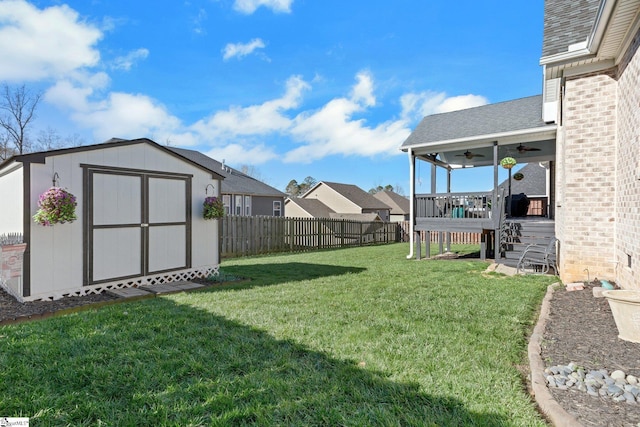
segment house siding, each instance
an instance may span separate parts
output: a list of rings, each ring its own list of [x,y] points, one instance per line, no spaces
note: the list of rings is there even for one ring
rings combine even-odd
[[[363,213],[363,209],[344,197],[326,185],[318,185],[311,193],[304,196],[306,199],[312,198],[320,200],[336,212],[345,213]]]
[[[284,216],[284,201],[282,197],[266,197],[252,196],[252,215],[257,216],[273,216],[273,205],[274,201],[279,201],[281,204],[281,215],[279,216]]]
[[[286,206],[286,211],[287,215],[286,216],[290,218],[313,218],[313,216],[296,204],[292,202],[288,202]]]
[[[563,103],[563,125],[558,129],[556,181],[557,187],[556,233],[561,243],[559,260],[561,278],[565,283],[587,279],[587,275],[604,279],[615,279],[614,251],[616,186],[615,180],[616,168],[616,98],[617,86],[615,78],[615,69],[600,73],[567,78]]]
[[[615,258],[617,270],[616,280],[618,285],[626,289],[640,289],[640,155],[640,57],[637,53],[640,48],[640,30],[635,37],[619,66],[618,87],[618,119],[617,162],[616,205]]]

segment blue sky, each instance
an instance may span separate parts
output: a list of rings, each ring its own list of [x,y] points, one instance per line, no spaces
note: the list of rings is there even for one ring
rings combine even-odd
[[[409,169],[407,157],[398,148],[424,115],[541,94],[542,70],[538,64],[542,40],[543,0],[516,1],[364,0],[201,0],[145,2],[112,0],[38,1],[0,0],[0,81],[41,91],[44,96],[29,136],[35,140],[42,130],[52,129],[63,138],[75,134],[86,144],[102,142],[112,137],[127,138],[149,137],[159,143],[196,149],[237,168],[249,164],[261,179],[282,191],[292,178],[300,182],[308,175],[320,180],[354,184],[366,190],[379,185],[399,186],[408,194]],[[492,171],[454,171],[452,191],[481,191],[492,187]],[[429,172],[426,163],[420,166],[417,192],[429,192]]]

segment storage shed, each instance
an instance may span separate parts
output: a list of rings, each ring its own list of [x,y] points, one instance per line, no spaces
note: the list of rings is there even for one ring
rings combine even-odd
[[[220,197],[222,176],[146,138],[130,140],[113,139],[101,144],[14,156],[0,165],[0,234],[23,233],[24,245],[21,277],[0,277],[3,288],[21,301],[58,299],[62,297],[98,293],[104,290],[156,284],[209,276],[219,268],[218,221],[203,219],[203,203],[206,197]],[[35,222],[33,216],[38,210],[38,198],[52,186],[64,189],[76,197],[76,221],[45,226]]]

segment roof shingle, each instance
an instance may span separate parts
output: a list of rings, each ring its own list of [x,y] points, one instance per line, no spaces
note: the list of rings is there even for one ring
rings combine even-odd
[[[544,10],[544,29],[542,53],[543,58],[567,51],[570,45],[586,41],[590,35],[595,22],[601,0],[546,0]]]
[[[542,116],[542,95],[534,96],[445,113],[431,115],[424,118],[402,145],[403,148],[426,143],[460,139],[483,135],[488,135],[541,127],[545,126]]]

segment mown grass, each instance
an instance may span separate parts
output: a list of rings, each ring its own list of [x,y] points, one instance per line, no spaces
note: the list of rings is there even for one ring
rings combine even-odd
[[[524,363],[526,338],[547,285],[553,281],[547,277],[511,277],[483,273],[487,263],[469,260],[406,261],[407,244],[400,244],[303,254],[240,259],[222,263],[226,274],[251,278],[249,282],[211,287],[205,290],[109,306],[45,320],[0,327],[0,416],[29,416],[33,425],[185,426],[190,425],[451,425],[523,426],[545,425],[526,393],[517,366]]]

